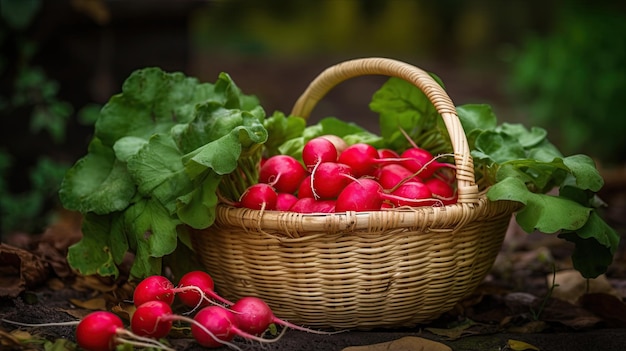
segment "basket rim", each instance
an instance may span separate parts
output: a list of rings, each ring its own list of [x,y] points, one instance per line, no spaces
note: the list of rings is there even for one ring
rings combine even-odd
[[[295,238],[314,237],[318,235],[329,235],[349,232],[376,233],[406,229],[413,229],[426,232],[461,230],[466,224],[481,219],[503,216],[509,216],[519,209],[519,203],[505,200],[490,201],[483,192],[477,203],[460,203],[443,206],[430,206],[398,208],[373,211],[354,211],[331,213],[302,213],[282,211],[272,211],[256,210],[238,207],[223,203],[217,204],[215,226],[236,226],[248,231],[260,232],[275,236],[287,238]]]
[[[441,116],[448,132],[452,146],[456,168],[455,176],[457,181],[457,203],[478,203],[480,195],[474,171],[473,159],[470,152],[468,141],[456,111],[456,107],[447,93],[426,71],[408,63],[393,59],[381,57],[371,57],[352,59],[336,64],[325,69],[311,82],[297,100],[292,109],[291,115],[307,119],[316,105],[333,87],[350,78],[367,75],[384,75],[403,79],[419,88],[433,104]]]

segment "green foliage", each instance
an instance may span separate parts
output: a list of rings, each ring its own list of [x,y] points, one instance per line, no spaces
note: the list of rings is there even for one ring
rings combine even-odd
[[[262,156],[260,145],[267,140],[268,134],[263,124],[265,113],[254,96],[243,94],[226,73],[220,74],[215,84],[203,83],[179,73],[167,73],[157,68],[145,68],[132,73],[123,84],[122,92],[113,96],[103,108],[95,124],[94,136],[85,155],[68,171],[61,185],[59,195],[64,207],[85,214],[82,240],[70,248],[68,258],[70,264],[84,274],[117,275],[119,266],[128,251],[136,256],[130,271],[133,276],[142,277],[162,273],[164,259],[173,270],[181,271],[186,263],[168,259],[190,251],[187,228],[203,229],[213,224],[218,191],[227,198],[238,199],[242,192],[256,177],[252,171],[245,177],[223,177],[231,174],[243,164],[256,165]]]
[[[557,139],[563,150],[568,153],[585,152],[605,162],[624,162],[626,158],[626,120],[617,114],[621,107],[623,97],[626,93],[626,72],[623,65],[626,60],[626,42],[622,39],[626,29],[626,18],[621,11],[600,10],[584,6],[564,9],[551,32],[544,36],[534,35],[528,37],[512,67],[511,78],[511,88],[514,98],[520,102],[528,113],[531,123],[546,126]]]

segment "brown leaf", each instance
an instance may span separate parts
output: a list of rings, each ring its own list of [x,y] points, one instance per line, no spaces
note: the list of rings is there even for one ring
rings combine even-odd
[[[0,247],[0,297],[16,297],[27,288],[32,288],[44,282],[49,276],[49,267],[46,260],[25,250],[21,249],[2,243]]]
[[[106,300],[103,298],[94,298],[87,300],[83,301],[78,299],[70,299],[69,301],[75,306],[95,311],[98,310],[105,310],[106,308]]]
[[[593,279],[586,279],[577,270],[563,270],[546,276],[547,283],[551,286],[553,279],[556,286],[552,292],[552,297],[567,301],[573,304],[577,303],[580,297],[586,293],[604,293],[618,296],[618,294],[604,275],[601,275]]]
[[[535,346],[525,342],[517,340],[511,339],[507,340],[507,345],[510,350],[517,351],[524,351],[529,350],[540,351],[540,349]]]
[[[421,351],[425,350],[434,351],[453,351],[450,347],[444,344],[427,339],[418,337],[408,336],[393,341],[361,346],[351,346],[343,349],[342,351]]]
[[[590,293],[582,296],[579,302],[583,307],[601,318],[611,327],[622,328],[626,327],[626,304],[620,299],[612,295],[603,293]]]

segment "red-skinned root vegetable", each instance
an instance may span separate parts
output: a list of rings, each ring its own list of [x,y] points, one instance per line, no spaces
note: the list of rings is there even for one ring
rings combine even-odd
[[[156,300],[164,302],[171,305],[175,298],[176,294],[179,294],[192,291],[195,292],[195,296],[202,296],[193,306],[197,305],[200,301],[213,302],[207,296],[214,298],[223,303],[228,303],[230,302],[221,298],[212,290],[212,283],[207,282],[213,279],[204,277],[195,282],[201,286],[190,285],[175,287],[171,281],[165,277],[158,275],[154,275],[145,278],[136,285],[133,295],[133,302],[137,307],[147,302]],[[186,299],[196,301],[193,294],[183,296],[183,303]],[[199,275],[208,274],[203,272],[199,273],[188,272],[189,277],[193,277],[194,274]]]
[[[183,275],[179,281],[178,290],[184,290],[177,294],[182,303],[189,307],[204,307],[210,304],[211,302],[207,297],[226,305],[230,305],[234,304],[230,301],[217,294],[214,289],[214,282],[211,276],[207,273],[203,271],[198,270],[189,272]],[[196,287],[199,289],[191,289],[185,290],[185,287]]]
[[[268,343],[278,341],[284,333],[284,331],[277,337],[273,339],[267,339],[256,336],[246,332],[239,328],[236,315],[232,312],[220,306],[209,306],[200,310],[194,317],[195,323],[191,325],[191,331],[194,338],[200,345],[210,348],[215,348],[227,344],[237,336],[250,340],[262,343]],[[212,335],[206,333],[209,331]]]
[[[278,192],[291,193],[295,193],[301,181],[306,177],[307,173],[302,164],[293,157],[286,155],[276,155],[267,159],[259,171],[259,183],[264,183],[272,185],[276,190]]]
[[[294,324],[276,317],[269,306],[261,299],[256,297],[248,296],[240,299],[231,306],[231,310],[233,311],[240,329],[248,333],[256,335],[260,335],[272,324],[276,324],[293,329],[312,333],[329,335],[335,333],[314,330],[300,326]]]
[[[278,196],[277,192],[272,185],[264,183],[257,183],[248,187],[242,195],[239,201],[240,206],[256,210],[275,210]]]
[[[78,346],[87,351],[114,351],[119,344],[127,344],[138,347],[159,349],[169,351],[174,351],[176,350],[160,342],[151,338],[142,336],[125,329],[122,320],[116,315],[107,311],[96,311],[89,314],[79,321],[51,323],[33,324],[23,323],[2,319],[3,322],[23,326],[34,327],[57,326],[65,326],[76,325],[76,338]]]

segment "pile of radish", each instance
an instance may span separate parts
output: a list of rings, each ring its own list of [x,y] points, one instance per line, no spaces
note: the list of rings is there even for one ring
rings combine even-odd
[[[377,149],[370,145],[363,143],[348,145],[338,136],[321,136],[309,140],[304,146],[302,152],[302,162],[289,155],[276,155],[262,160],[259,173],[259,182],[250,186],[234,205],[257,210],[273,210],[306,213],[324,213],[354,211],[372,211],[405,206],[441,206],[454,204],[457,198],[455,189],[454,164],[440,162],[429,152],[414,145],[400,154],[390,149]]]
[[[3,322],[26,326],[76,325],[76,338],[78,346],[87,351],[111,351],[121,344],[171,351],[175,350],[159,340],[169,335],[176,321],[189,327],[191,335],[196,342],[203,347],[214,348],[225,346],[237,350],[241,349],[231,341],[237,337],[261,343],[277,342],[288,328],[320,334],[332,334],[332,332],[318,331],[299,326],[276,317],[268,305],[259,298],[250,296],[242,298],[233,303],[221,297],[213,290],[214,284],[210,275],[202,271],[192,271],[182,276],[177,287],[170,280],[162,276],[150,276],[141,281],[134,290],[133,302],[136,307],[131,317],[129,330],[125,328],[122,319],[112,312],[104,311],[96,311],[89,314],[80,321],[42,324],[26,324],[3,319]],[[263,337],[271,325],[283,326],[282,332],[276,337],[269,339]],[[191,308],[183,314],[174,314],[172,306],[177,296],[184,306]]]

